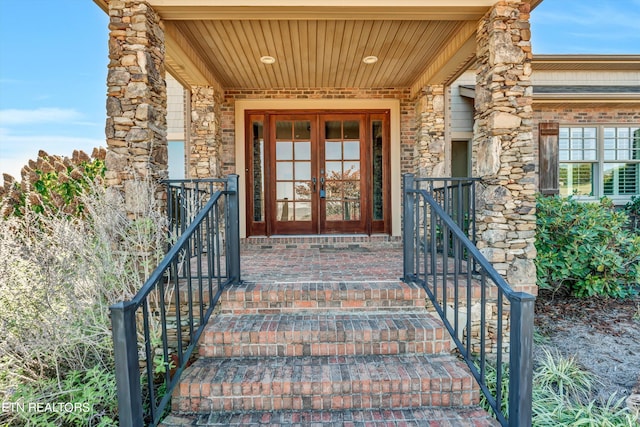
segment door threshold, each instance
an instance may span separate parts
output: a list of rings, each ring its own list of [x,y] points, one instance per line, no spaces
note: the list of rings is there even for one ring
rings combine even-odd
[[[253,236],[242,239],[243,248],[250,249],[308,249],[331,248],[380,247],[401,247],[401,236],[391,236],[387,234],[376,234],[372,235],[362,234],[325,234],[323,235],[273,235],[269,237],[263,236]]]

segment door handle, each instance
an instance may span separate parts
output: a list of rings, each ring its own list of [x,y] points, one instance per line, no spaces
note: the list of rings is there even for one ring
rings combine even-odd
[[[325,182],[324,177],[321,177],[320,180],[320,184],[321,184],[319,197],[321,198],[325,198],[326,196],[325,188],[324,183]]]
[[[313,188],[312,192],[315,193],[316,191],[316,178],[314,177],[312,177],[312,182]]]

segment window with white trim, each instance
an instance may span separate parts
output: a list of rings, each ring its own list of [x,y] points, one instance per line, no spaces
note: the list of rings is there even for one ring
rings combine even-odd
[[[640,126],[623,126],[601,125],[599,126],[560,126],[558,139],[559,147],[559,179],[560,195],[574,195],[598,198],[604,196],[614,199],[627,199],[634,195],[640,194]]]

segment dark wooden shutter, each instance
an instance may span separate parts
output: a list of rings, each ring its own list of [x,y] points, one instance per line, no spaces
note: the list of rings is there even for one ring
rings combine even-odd
[[[558,147],[559,123],[555,122],[544,122],[539,124],[539,138],[540,172],[539,185],[541,194],[546,195],[554,195],[559,194],[559,162]]]

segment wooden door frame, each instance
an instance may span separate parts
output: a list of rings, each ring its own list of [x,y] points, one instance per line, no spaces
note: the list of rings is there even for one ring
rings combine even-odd
[[[390,109],[367,108],[319,109],[251,109],[247,108],[243,110],[244,134],[244,149],[246,201],[246,230],[247,236],[270,236],[275,234],[273,225],[275,210],[275,203],[266,203],[274,206],[269,214],[265,206],[265,221],[261,223],[255,222],[252,217],[253,209],[252,191],[254,182],[251,172],[252,168],[252,117],[262,117],[263,129],[263,135],[271,135],[271,116],[316,116],[316,143],[320,146],[320,117],[326,115],[331,116],[358,115],[363,116],[364,134],[361,138],[361,146],[366,147],[366,153],[361,154],[361,158],[366,158],[366,162],[364,177],[361,182],[366,189],[362,198],[362,215],[364,224],[358,234],[363,233],[369,235],[376,233],[385,234],[391,234],[393,220],[391,206],[392,202],[391,197],[391,136]],[[383,141],[383,177],[382,182],[384,195],[390,195],[383,198],[383,220],[374,221],[373,216],[373,194],[369,184],[373,182],[373,163],[372,154],[369,146],[371,142],[371,128],[373,120],[379,120],[383,121],[384,136]],[[265,155],[264,164],[265,176],[273,176],[273,160],[275,145],[265,138]],[[272,184],[267,177],[264,192],[264,201],[271,200],[275,197],[275,179]],[[327,234],[342,233],[350,234],[350,231],[327,231]],[[320,221],[317,228],[312,235],[319,234]]]

